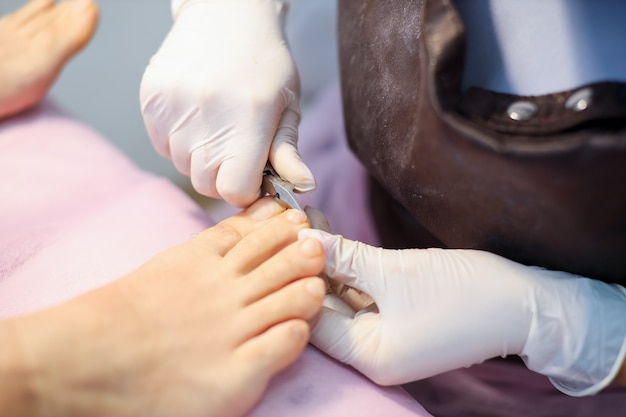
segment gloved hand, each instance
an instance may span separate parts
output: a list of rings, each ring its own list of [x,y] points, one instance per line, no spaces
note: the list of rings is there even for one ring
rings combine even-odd
[[[350,314],[343,308],[325,308],[312,332],[312,343],[336,359],[352,366],[376,382],[384,385],[406,383],[462,367],[467,367],[497,356],[520,355],[530,369],[550,377],[555,387],[570,395],[587,395],[597,392],[613,380],[623,362],[626,348],[626,289],[566,273],[524,266],[486,252],[471,250],[415,249],[411,250],[386,250],[369,246],[318,230],[306,229],[299,236],[317,237],[326,247],[326,275],[359,289],[373,297],[380,312],[365,310]]]
[[[247,206],[259,197],[263,171],[268,158],[279,175],[293,183],[298,191],[309,191],[315,188],[313,176],[297,152],[297,130],[300,118],[299,100],[300,90],[299,77],[283,32],[286,4],[284,0],[172,0],[175,23],[162,45],[147,67],[142,79],[140,97],[142,112],[147,130],[157,151],[162,155],[171,158],[179,171],[191,177],[192,185],[199,193],[216,198],[222,198],[230,204],[239,207]]]

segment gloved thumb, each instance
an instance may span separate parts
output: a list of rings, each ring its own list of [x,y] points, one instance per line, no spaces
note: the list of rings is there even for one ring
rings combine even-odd
[[[345,310],[323,307],[316,321],[312,327],[310,341],[315,346],[340,362],[350,365],[367,375],[371,374],[371,361],[375,356],[375,350],[380,344],[380,315],[363,310],[357,313],[354,317]]]
[[[375,286],[381,265],[379,261],[382,249],[370,246],[363,243],[346,239],[342,236],[329,233],[315,229],[305,229],[299,232],[299,240],[308,237],[317,239],[324,245],[326,257],[325,274],[337,281],[358,289],[370,295],[375,299],[377,294]],[[372,261],[370,266],[368,261]]]
[[[277,173],[284,179],[292,183],[298,192],[306,192],[314,190],[316,187],[315,179],[311,171],[303,161],[297,149],[298,127],[300,116],[298,112],[291,108],[286,108],[279,123],[275,136],[270,149],[269,159]]]
[[[332,234],[332,229],[328,220],[322,212],[318,209],[307,205],[304,209],[312,228],[321,230]]]

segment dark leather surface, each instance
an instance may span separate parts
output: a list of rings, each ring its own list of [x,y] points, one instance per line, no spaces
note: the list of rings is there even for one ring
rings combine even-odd
[[[339,34],[342,89],[347,134],[350,146],[372,175],[371,202],[384,246],[399,248],[432,246],[488,250],[519,262],[572,272],[598,279],[626,284],[626,124],[625,85],[605,83],[590,86],[593,100],[586,109],[577,112],[565,106],[565,101],[580,89],[544,97],[520,97],[499,95],[484,91],[461,91],[465,39],[462,22],[450,2],[443,0],[339,0]],[[519,100],[528,101],[539,107],[535,115],[526,121],[512,120],[506,113],[509,104]]]

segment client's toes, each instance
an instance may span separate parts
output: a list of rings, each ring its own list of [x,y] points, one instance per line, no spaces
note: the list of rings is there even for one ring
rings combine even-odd
[[[0,118],[11,116],[36,104],[44,97],[68,60],[84,47],[92,37],[97,25],[98,9],[94,0],[68,0],[56,3],[52,0],[32,0],[17,11],[0,19],[0,80]]]
[[[97,5],[94,0],[67,0],[56,5],[50,12],[53,27],[49,29],[55,32],[57,42],[55,48],[62,65],[69,59],[84,47],[93,36],[97,25],[98,13]]]
[[[23,24],[32,17],[36,17],[42,10],[48,9],[54,6],[55,0],[32,0],[8,17],[13,21],[14,24],[19,25]]]

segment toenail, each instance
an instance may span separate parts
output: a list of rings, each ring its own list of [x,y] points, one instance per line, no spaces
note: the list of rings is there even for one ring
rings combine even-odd
[[[323,251],[321,243],[316,239],[312,238],[308,238],[301,241],[300,245],[300,249],[302,252],[304,254],[311,257],[320,255]]]
[[[257,220],[266,220],[279,213],[280,211],[275,209],[279,206],[277,205],[259,204],[250,207],[247,211],[249,215],[253,218]]]
[[[301,224],[308,220],[305,214],[298,210],[292,210],[294,209],[287,211],[287,216],[288,220],[295,224]]]
[[[87,10],[91,10],[93,7],[93,5],[92,1],[88,0],[73,0],[71,1],[73,10],[75,13],[82,13]]]

